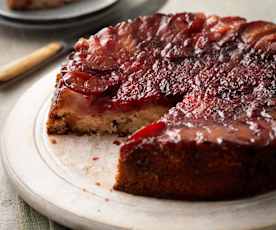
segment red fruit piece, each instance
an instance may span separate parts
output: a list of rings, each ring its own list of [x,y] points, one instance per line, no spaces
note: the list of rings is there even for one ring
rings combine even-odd
[[[94,161],[99,160],[99,157],[93,157],[92,160]]]
[[[130,137],[130,140],[134,140],[136,141],[140,139],[140,138],[153,137],[158,135],[164,130],[166,126],[164,122],[158,122],[149,125],[144,128],[141,129],[135,133]]]
[[[113,81],[111,81],[104,79],[98,78],[97,76],[93,76],[89,74],[81,72],[71,72],[66,74],[65,74],[63,78],[64,82],[65,85],[71,89],[79,93],[87,95],[99,95],[106,91],[108,89],[109,85],[113,85]]]

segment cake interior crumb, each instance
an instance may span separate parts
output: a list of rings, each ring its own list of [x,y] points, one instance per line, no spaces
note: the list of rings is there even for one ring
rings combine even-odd
[[[122,144],[121,143],[119,140],[115,140],[114,139],[113,144],[118,145]]]

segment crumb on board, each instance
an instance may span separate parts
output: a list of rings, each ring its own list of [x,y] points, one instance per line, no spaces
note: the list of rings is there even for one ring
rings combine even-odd
[[[113,144],[118,145],[122,144],[121,143],[119,140],[115,140],[114,139]]]
[[[105,198],[105,201],[108,202],[110,200],[107,198]]]
[[[89,165],[90,166],[86,165],[83,169],[86,175],[88,175],[90,171],[90,169],[93,168]]]
[[[83,193],[84,192],[86,192],[88,191],[84,188],[82,188]]]
[[[93,162],[94,161],[99,160],[99,157],[92,157]]]
[[[53,144],[57,144],[57,140],[55,139],[51,139],[51,143]]]
[[[98,186],[101,186],[101,183],[100,182],[96,182],[97,187]]]

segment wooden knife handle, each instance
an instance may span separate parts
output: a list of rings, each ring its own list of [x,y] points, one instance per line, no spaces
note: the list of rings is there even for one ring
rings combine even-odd
[[[19,76],[31,70],[35,67],[36,67],[43,62],[46,61],[57,54],[60,50],[62,50],[64,46],[62,42],[52,42],[28,55],[7,65],[0,68],[0,82],[2,82],[10,80]]]

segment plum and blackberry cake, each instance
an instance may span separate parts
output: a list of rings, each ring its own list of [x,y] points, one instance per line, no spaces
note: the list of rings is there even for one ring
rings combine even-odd
[[[70,132],[79,134],[100,133],[120,133],[132,135],[121,145],[115,189],[133,194],[166,198],[196,200],[215,200],[239,198],[259,194],[276,189],[276,24],[260,21],[249,22],[239,17],[229,17],[207,16],[201,13],[180,13],[167,15],[163,14],[141,17],[108,27],[87,39],[80,39],[75,46],[75,50],[69,57],[57,77],[56,90],[50,110],[47,126],[49,134],[66,134]]]
[[[38,9],[49,8],[58,7],[70,2],[75,1],[73,0],[6,0],[9,8],[15,10],[21,10]]]

